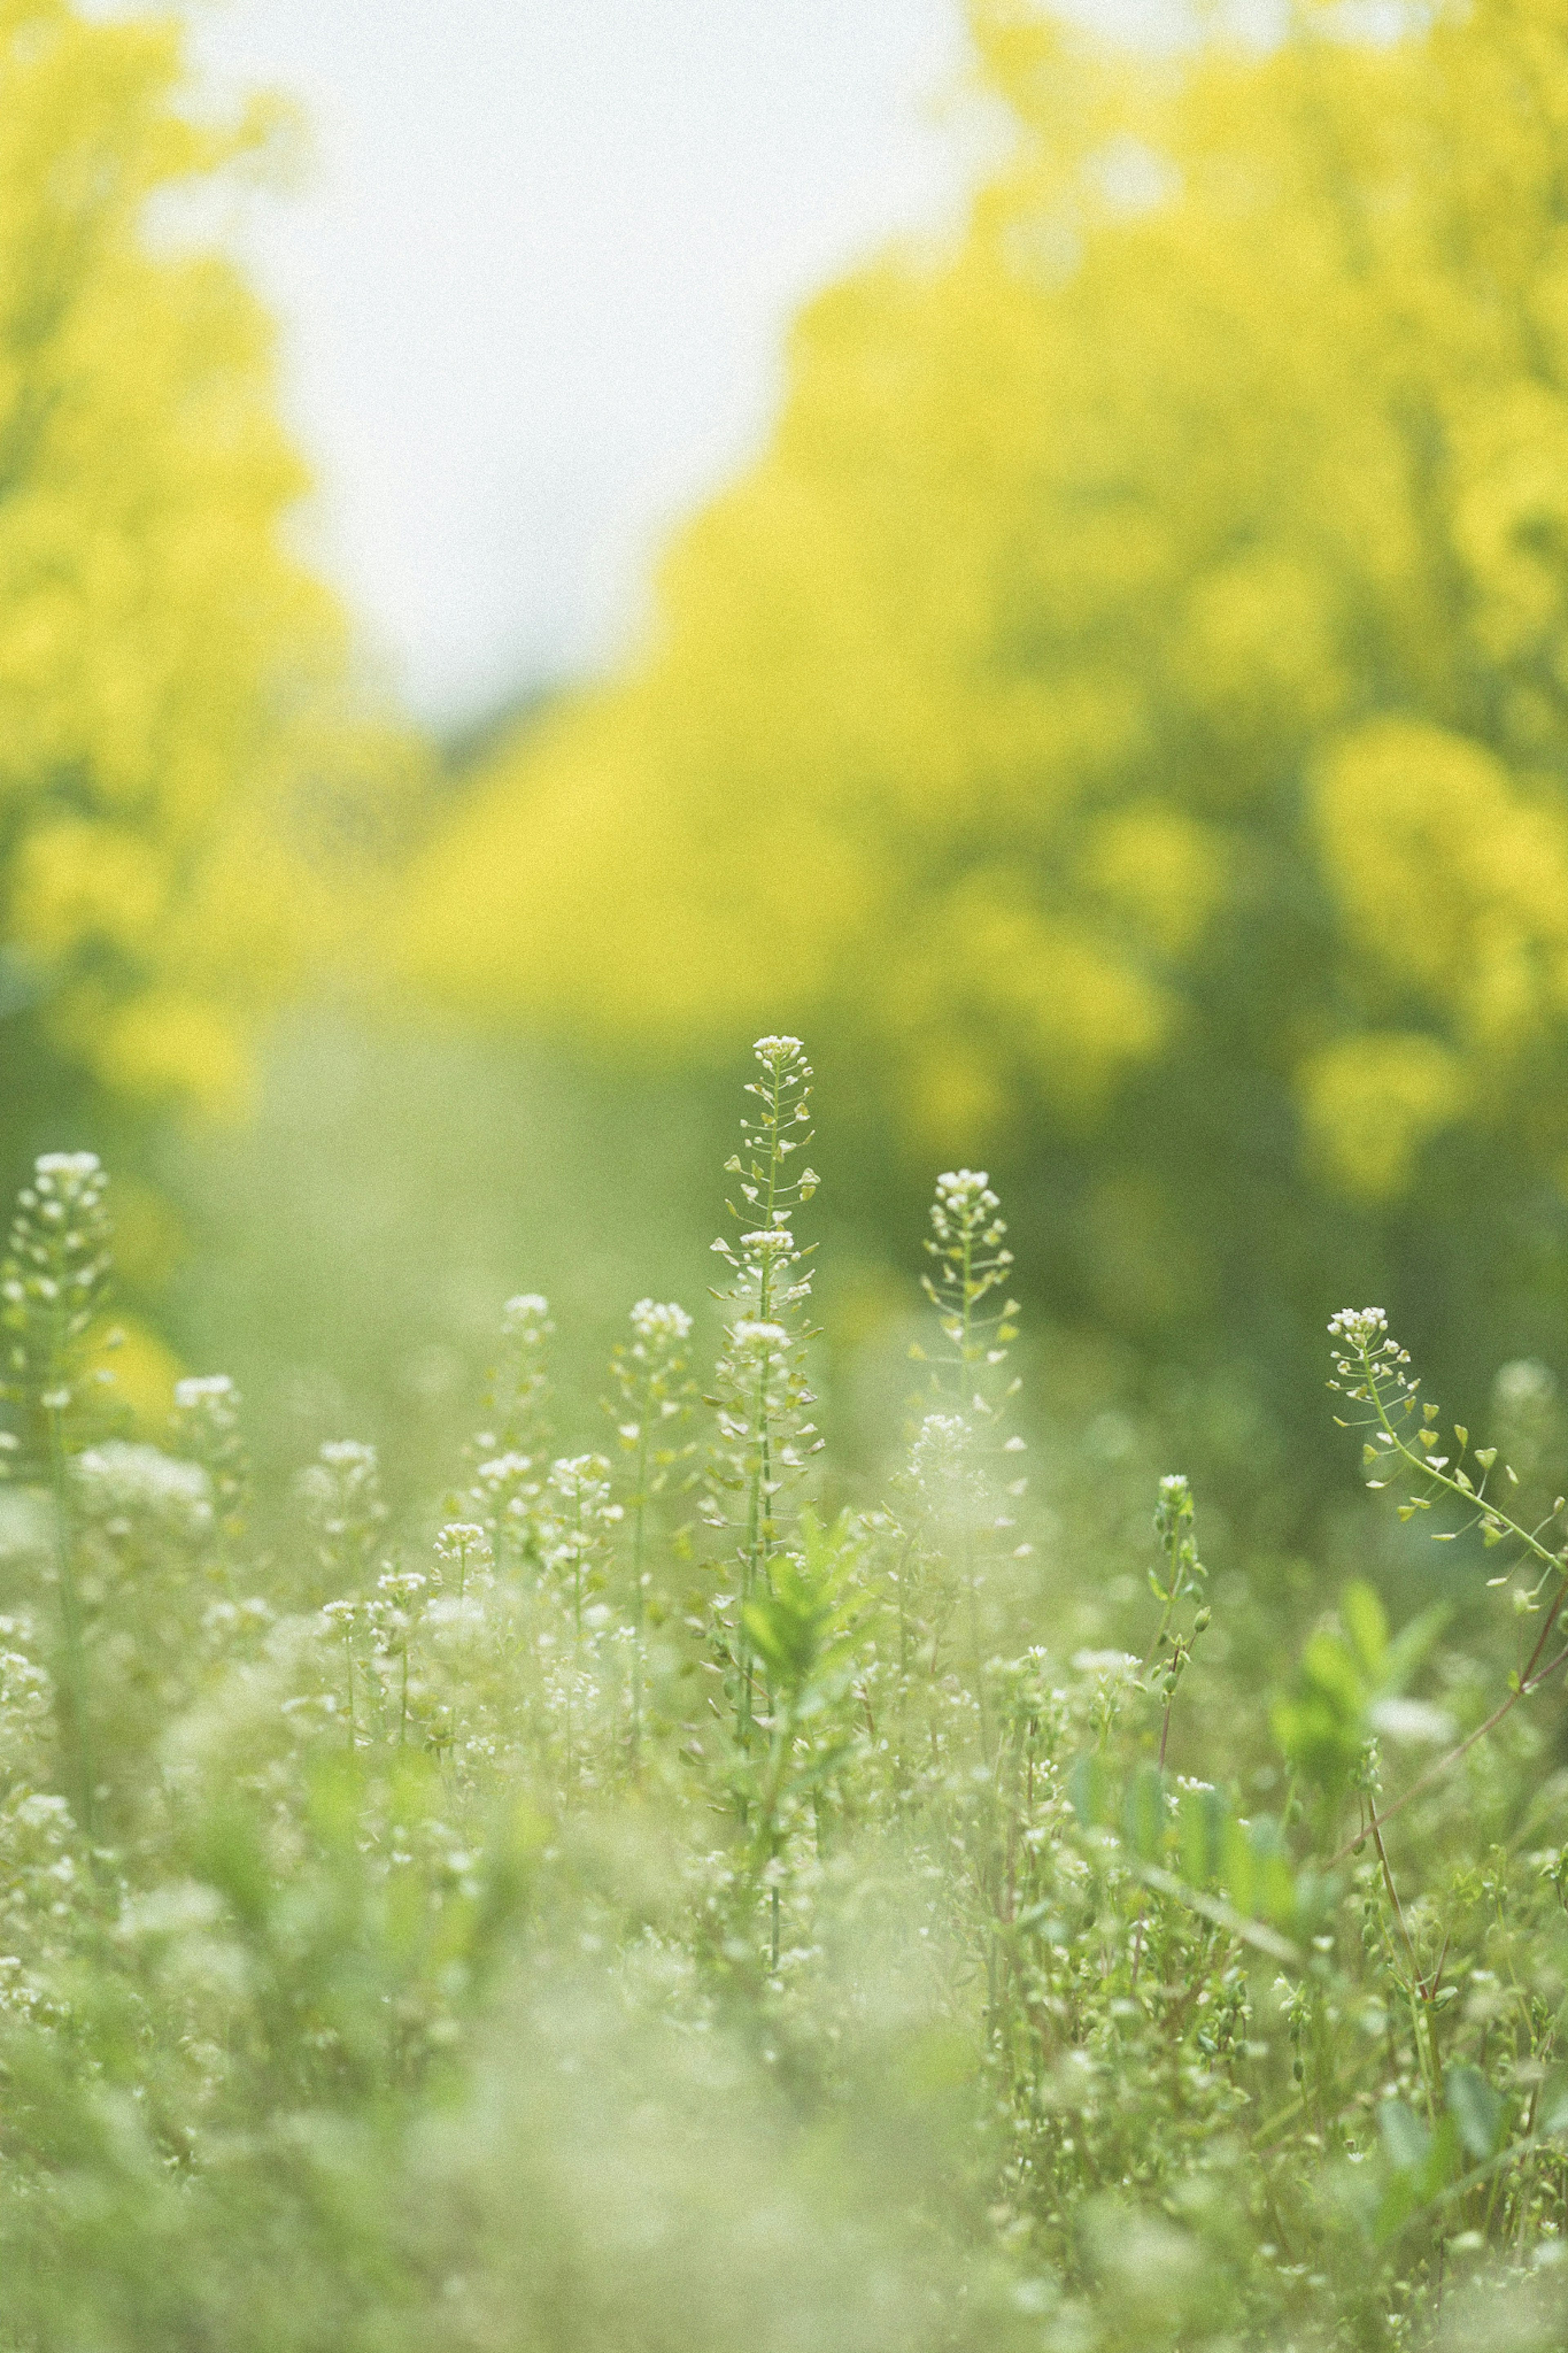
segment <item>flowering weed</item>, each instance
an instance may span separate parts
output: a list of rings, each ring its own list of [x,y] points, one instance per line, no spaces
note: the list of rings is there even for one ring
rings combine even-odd
[[[1372,1584],[1352,1579],[1274,1685],[1226,1665],[1227,1579],[1210,1580],[1190,1481],[1160,1480],[1123,1647],[1077,1643],[1059,1529],[1028,1489],[1002,1207],[982,1171],[940,1176],[931,1215],[925,1373],[883,1493],[829,1512],[812,1400],[809,1063],[795,1039],[757,1045],[706,1399],[696,1312],[640,1299],[607,1368],[607,1444],[556,1453],[543,1298],[507,1303],[485,1412],[441,1515],[406,1525],[387,1510],[374,1448],[336,1440],[298,1480],[296,1559],[256,1548],[239,1397],[217,1376],[184,1380],[163,1447],[120,1430],[88,1356],[109,1278],[106,1185],[95,1163],[50,1158],[23,1198],[5,1281],[13,1473],[49,1532],[0,1631],[0,2229],[5,2353],[223,2343],[226,2348],[856,2347],[1062,2353],[1520,2342],[1562,2326],[1554,2263],[1568,2224],[1568,1773],[1553,1763],[1549,1696],[1568,1661],[1564,1505],[1519,1517],[1501,1455],[1444,1423],[1377,1309],[1333,1317],[1331,1387],[1363,1440],[1365,1477],[1479,1575],[1395,1629]]]

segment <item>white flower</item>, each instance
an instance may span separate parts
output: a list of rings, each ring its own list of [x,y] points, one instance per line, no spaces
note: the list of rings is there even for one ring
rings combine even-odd
[[[662,1340],[676,1343],[683,1342],[692,1330],[693,1318],[678,1303],[658,1303],[645,1297],[637,1303],[630,1311],[630,1322],[638,1338],[647,1341]]]
[[[320,1460],[331,1468],[374,1470],[377,1463],[376,1449],[368,1442],[347,1440],[323,1442],[320,1450]]]
[[[1369,1348],[1386,1335],[1388,1328],[1386,1313],[1380,1307],[1366,1307],[1361,1309],[1348,1308],[1338,1311],[1331,1320],[1328,1328],[1331,1337],[1348,1341],[1353,1346]]]
[[[74,1470],[89,1510],[107,1517],[140,1514],[173,1522],[193,1531],[206,1525],[211,1518],[210,1484],[206,1472],[198,1465],[174,1458],[150,1444],[110,1440],[77,1456]]]
[[[536,1293],[514,1295],[503,1303],[501,1313],[503,1332],[510,1336],[523,1333],[534,1335],[551,1329],[549,1322],[550,1309],[547,1298]]]
[[[484,1527],[473,1523],[451,1522],[445,1525],[437,1535],[434,1548],[438,1558],[459,1559],[470,1550],[485,1546],[487,1540]]]
[[[51,1153],[38,1156],[35,1164],[37,1176],[41,1180],[60,1176],[83,1181],[100,1172],[101,1165],[98,1156],[89,1151],[73,1154]]]
[[[731,1336],[736,1347],[755,1349],[783,1347],[788,1345],[790,1336],[786,1328],[777,1322],[751,1319],[743,1319],[737,1322],[731,1329]]]

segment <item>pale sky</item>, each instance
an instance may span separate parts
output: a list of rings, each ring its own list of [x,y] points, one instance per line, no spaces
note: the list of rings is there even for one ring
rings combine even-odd
[[[321,485],[305,526],[313,558],[352,601],[371,648],[416,711],[437,721],[459,719],[527,684],[608,661],[635,628],[660,535],[758,446],[775,407],[789,316],[811,290],[895,237],[937,235],[958,217],[976,132],[940,115],[965,57],[960,0],[198,0],[192,11],[195,53],[219,89],[275,85],[301,100],[313,126],[314,161],[296,194],[254,199],[236,236],[281,323],[286,407]],[[1173,0],[1079,0],[1103,21],[1147,28]]]

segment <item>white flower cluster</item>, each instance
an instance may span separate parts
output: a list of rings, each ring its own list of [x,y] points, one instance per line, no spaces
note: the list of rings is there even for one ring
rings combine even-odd
[[[175,1384],[173,1426],[176,1451],[190,1461],[202,1465],[209,1478],[215,1514],[231,1538],[242,1528],[249,1488],[249,1467],[241,1428],[241,1398],[236,1384],[225,1374],[184,1377]]]
[[[73,1467],[82,1505],[90,1517],[107,1522],[112,1533],[122,1533],[137,1518],[158,1522],[165,1528],[194,1535],[205,1530],[212,1519],[210,1481],[201,1465],[174,1458],[150,1443],[108,1440],[76,1456]]]
[[[547,1298],[539,1293],[521,1293],[504,1302],[501,1312],[503,1335],[511,1338],[520,1338],[526,1342],[542,1340],[554,1332]]]
[[[520,1451],[510,1450],[478,1463],[468,1500],[485,1517],[489,1528],[498,1532],[504,1522],[515,1531],[527,1531],[542,1491],[542,1482],[535,1458]]]
[[[402,1652],[418,1618],[427,1588],[428,1579],[417,1571],[388,1570],[377,1577],[375,1592],[366,1606],[365,1616],[375,1646],[382,1651]]]
[[[1328,1326],[1330,1336],[1337,1341],[1347,1342],[1352,1347],[1371,1349],[1386,1339],[1388,1332],[1387,1315],[1380,1307],[1342,1308],[1331,1317]]]
[[[298,1485],[306,1508],[321,1539],[323,1566],[340,1581],[353,1585],[363,1574],[380,1526],[388,1514],[380,1492],[378,1459],[374,1447],[360,1440],[329,1441],[321,1447],[317,1461],[302,1473]]]
[[[791,1336],[786,1327],[776,1321],[742,1318],[730,1328],[736,1349],[744,1352],[760,1354],[789,1345]]]
[[[437,1557],[443,1562],[461,1562],[471,1556],[482,1557],[488,1544],[486,1530],[477,1524],[453,1521],[445,1524],[437,1533],[433,1546]]]
[[[927,1415],[917,1433],[910,1450],[910,1474],[923,1491],[942,1491],[962,1477],[973,1451],[974,1432],[966,1418],[960,1414],[937,1412]]]
[[[658,1303],[645,1297],[632,1307],[629,1319],[637,1338],[649,1344],[679,1345],[688,1338],[693,1327],[693,1317],[676,1302]]]
[[[347,1478],[363,1481],[376,1477],[378,1471],[378,1459],[375,1448],[368,1442],[351,1440],[337,1440],[324,1442],[320,1450],[320,1462]]]
[[[601,1515],[609,1520],[620,1519],[620,1507],[610,1504],[611,1465],[603,1455],[589,1453],[575,1457],[559,1459],[551,1465],[548,1483],[552,1498],[561,1504],[587,1514]]]
[[[931,1217],[938,1250],[962,1246],[966,1240],[993,1250],[1007,1230],[1005,1222],[994,1214],[1001,1205],[985,1172],[963,1169],[944,1173],[937,1178]],[[1001,1263],[1010,1263],[1010,1253],[1002,1253]]]
[[[985,1209],[999,1207],[999,1198],[991,1191],[988,1172],[965,1169],[940,1174],[936,1180],[936,1191],[939,1199],[951,1208],[977,1205]]]

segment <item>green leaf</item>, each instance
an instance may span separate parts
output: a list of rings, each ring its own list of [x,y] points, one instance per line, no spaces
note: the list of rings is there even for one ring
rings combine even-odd
[[[1502,2098],[1478,2070],[1467,2065],[1449,2065],[1445,2076],[1445,2101],[1467,2153],[1479,2164],[1496,2154],[1500,2142],[1505,2113]]]
[[[1388,1646],[1379,1689],[1385,1694],[1402,1693],[1413,1673],[1444,1632],[1453,1615],[1451,1605],[1438,1602],[1402,1627]]]
[[[1373,1588],[1363,1580],[1352,1580],[1342,1588],[1339,1599],[1340,1617],[1358,1661],[1369,1681],[1380,1682],[1388,1644],[1388,1620],[1381,1599]]]
[[[1425,2165],[1432,2145],[1432,2135],[1405,2102],[1395,2097],[1382,2101],[1376,2113],[1385,2155],[1395,2172],[1417,2177]]]
[[[1200,1889],[1209,1886],[1220,1876],[1228,1810],[1220,1791],[1211,1788],[1188,1789],[1182,1794],[1179,1811],[1180,1842],[1184,1875],[1192,1885]]]
[[[1109,1783],[1102,1761],[1097,1753],[1088,1751],[1076,1759],[1068,1778],[1068,1797],[1079,1822],[1084,1828],[1106,1827],[1111,1812]]]
[[[1124,1810],[1124,1825],[1129,1847],[1141,1862],[1157,1861],[1163,1846],[1167,1822],[1163,1774],[1150,1761],[1139,1767],[1129,1787]]]
[[[1536,2107],[1535,2129],[1541,2136],[1554,2136],[1568,2132],[1568,2065],[1552,2070],[1542,2084]]]

